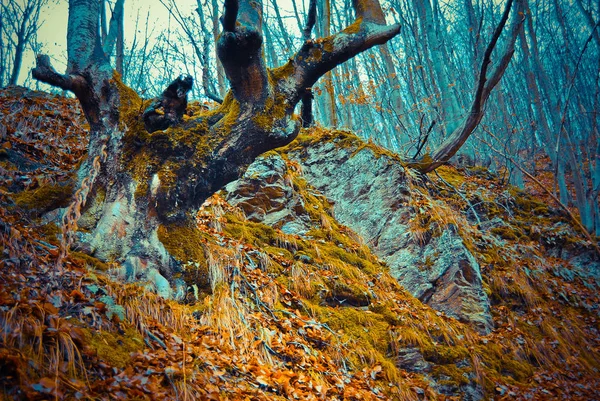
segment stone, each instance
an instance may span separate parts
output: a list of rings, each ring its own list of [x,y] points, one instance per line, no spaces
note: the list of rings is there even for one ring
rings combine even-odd
[[[409,207],[410,193],[404,168],[399,162],[386,155],[377,155],[368,146],[358,151],[339,147],[329,144],[314,144],[300,152],[293,153],[288,156],[300,164],[306,180],[334,203],[334,217],[341,223],[361,235],[372,251],[389,265],[391,273],[412,295],[447,315],[469,323],[482,333],[489,333],[493,327],[489,299],[483,289],[480,268],[475,258],[466,247],[456,228],[450,224],[442,230],[441,235],[432,235],[423,243],[417,241],[411,231],[409,223],[415,212]]]
[[[489,333],[493,327],[489,300],[483,289],[480,268],[475,258],[466,247],[456,228],[450,224],[438,233],[428,235],[425,241],[415,239],[409,224],[416,214],[410,206],[411,194],[404,168],[396,159],[384,154],[377,154],[367,146],[359,150],[358,145],[347,147],[338,146],[332,141],[312,143],[309,147],[293,151],[286,156],[300,165],[303,176],[309,184],[324,195],[334,204],[333,215],[341,223],[359,234],[374,253],[389,265],[391,273],[411,294],[435,309],[461,321],[469,323],[482,333]],[[238,205],[250,220],[263,222],[290,234],[304,235],[311,227],[304,200],[294,189],[288,178],[286,161],[278,154],[270,153],[254,161],[241,179],[228,185],[226,198],[232,205]]]
[[[272,153],[267,156],[258,157],[249,167],[242,178],[227,185],[226,189],[226,199],[229,203],[242,209],[249,220],[261,222],[280,229],[286,234],[303,235],[311,229],[311,223],[301,196],[295,192],[287,176],[287,164],[279,154]]]

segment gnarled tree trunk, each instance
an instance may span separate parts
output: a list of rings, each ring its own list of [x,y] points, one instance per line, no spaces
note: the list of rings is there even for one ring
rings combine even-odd
[[[95,0],[70,0],[68,39],[68,68],[66,74],[56,73],[46,56],[40,56],[33,74],[37,79],[73,92],[78,98],[90,125],[90,141],[88,158],[79,171],[80,188],[74,201],[64,217],[65,246],[70,237],[100,259],[120,261],[126,279],[149,278],[163,296],[185,296],[186,283],[177,275],[187,263],[203,260],[199,233],[195,228],[195,213],[203,202],[226,184],[240,177],[250,163],[261,153],[289,143],[295,138],[300,127],[300,119],[294,115],[294,108],[320,77],[338,65],[373,46],[384,43],[399,33],[400,25],[386,26],[378,0],[355,1],[357,20],[343,31],[319,40],[308,40],[288,63],[274,70],[267,70],[262,54],[262,2],[254,0],[226,0],[222,19],[223,31],[217,42],[218,55],[231,87],[222,104],[214,110],[185,115],[187,93],[191,87],[191,77],[180,77],[170,85],[159,99],[143,100],[133,91],[120,82],[101,49],[98,25],[99,2]],[[86,233],[73,234],[76,224],[86,228]]]

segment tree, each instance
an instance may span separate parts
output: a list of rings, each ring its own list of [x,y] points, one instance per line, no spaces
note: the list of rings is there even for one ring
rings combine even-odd
[[[224,185],[238,178],[255,158],[262,153],[291,142],[298,133],[301,121],[293,115],[295,107],[319,78],[343,62],[372,47],[386,42],[398,34],[401,27],[397,24],[388,26],[378,0],[357,0],[353,2],[356,21],[341,32],[316,40],[307,40],[284,66],[271,70],[266,68],[263,56],[262,2],[254,0],[226,0],[222,22],[223,31],[217,43],[217,52],[231,88],[217,109],[197,114],[189,118],[184,117],[187,93],[191,88],[191,77],[181,77],[172,82],[159,99],[145,101],[121,82],[101,48],[99,32],[99,2],[95,0],[69,0],[67,73],[61,75],[52,67],[47,56],[40,55],[32,74],[36,79],[72,92],[77,96],[90,126],[89,155],[79,170],[79,188],[71,205],[63,217],[64,252],[72,240],[78,219],[90,231],[81,239],[100,259],[122,261],[124,276],[134,278],[140,274],[152,279],[160,293],[166,296],[174,295],[165,277],[180,291],[186,285],[173,275],[198,254],[199,239],[194,227],[194,213],[205,200]]]
[[[8,78],[8,85],[16,85],[20,72],[24,53],[27,46],[31,44],[40,25],[39,21],[41,8],[47,3],[47,0],[27,0],[25,1],[10,1],[0,3],[0,49],[0,86],[3,86],[5,73],[8,77],[8,68],[10,67],[10,74]],[[12,66],[8,65],[10,59]],[[6,45],[3,44],[6,39]]]

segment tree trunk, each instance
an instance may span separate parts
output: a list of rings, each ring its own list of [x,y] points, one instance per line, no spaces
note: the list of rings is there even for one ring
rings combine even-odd
[[[211,0],[212,13],[211,17],[213,30],[212,28],[213,39],[215,43],[216,43],[220,33],[219,30],[219,14],[218,10],[219,6],[219,2],[216,0]],[[216,62],[218,89],[218,93],[221,98],[225,97],[226,92],[226,88],[224,78],[224,73],[223,68],[221,62],[217,56],[216,58]]]
[[[240,177],[251,162],[260,154],[291,142],[298,133],[300,122],[293,112],[296,105],[318,79],[336,66],[375,45],[384,43],[399,33],[399,25],[386,26],[384,20],[372,16],[381,10],[377,0],[363,0],[357,8],[357,21],[343,31],[317,41],[307,40],[299,51],[282,67],[268,71],[263,58],[262,2],[253,0],[226,0],[222,19],[223,29],[217,44],[217,52],[232,88],[216,110],[200,112],[185,119],[186,97],[191,87],[191,77],[180,77],[170,85],[159,99],[143,100],[114,74],[100,45],[98,21],[99,4],[98,0],[70,0],[68,39],[68,66],[66,74],[56,73],[46,56],[39,56],[33,74],[37,79],[73,92],[78,97],[90,126],[90,142],[87,160],[79,171],[79,189],[75,199],[63,218],[64,249],[77,234],[76,242],[100,259],[121,262],[123,276],[128,279],[144,278],[153,282],[158,292],[165,297],[184,297],[187,285],[178,273],[183,273],[190,262],[201,265],[196,273],[203,277],[197,285],[210,289],[198,230],[195,226],[195,214],[202,203],[226,184]],[[78,221],[87,233],[74,233]]]
[[[13,65],[11,76],[9,81],[9,85],[17,85],[19,75],[21,67],[24,48],[23,38],[20,35],[17,39],[17,45],[15,49]]]

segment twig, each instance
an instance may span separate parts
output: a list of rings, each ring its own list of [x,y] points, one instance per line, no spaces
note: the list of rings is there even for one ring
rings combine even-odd
[[[422,149],[425,145],[427,142],[429,135],[431,132],[436,123],[436,120],[432,120],[432,121],[423,139],[418,147],[413,159],[416,159],[419,155]],[[422,124],[422,119],[421,122]]]

